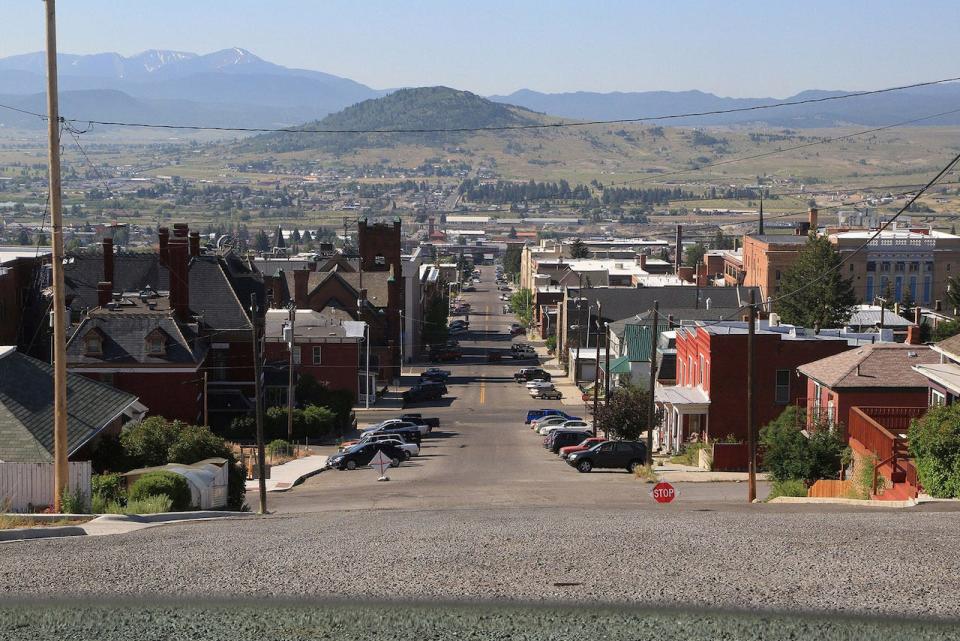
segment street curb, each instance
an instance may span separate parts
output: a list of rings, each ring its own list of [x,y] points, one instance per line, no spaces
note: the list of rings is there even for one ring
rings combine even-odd
[[[914,499],[895,501],[871,500],[823,497],[784,497],[771,498],[766,502],[770,503],[793,504],[832,504],[873,507],[882,508],[903,508],[916,506],[919,503]]]
[[[128,523],[141,526],[127,531],[142,529],[156,525],[204,520],[213,520],[223,518],[256,516],[250,512],[195,511],[197,512],[179,512],[148,515],[126,515],[108,514],[99,516],[82,525],[42,528],[17,528],[6,530],[0,530],[0,542],[11,542],[25,540],[79,536],[105,536],[110,534],[91,534],[85,529],[86,525],[99,522],[104,523]]]

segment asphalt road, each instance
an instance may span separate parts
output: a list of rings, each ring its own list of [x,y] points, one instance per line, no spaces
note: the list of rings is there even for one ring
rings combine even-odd
[[[6,596],[271,597],[493,601],[627,603],[661,607],[812,611],[960,618],[960,558],[956,553],[957,513],[942,504],[907,510],[829,506],[750,505],[743,483],[683,484],[676,504],[658,505],[647,496],[648,486],[621,471],[580,474],[541,447],[537,437],[521,423],[528,407],[558,405],[555,401],[532,401],[510,376],[519,363],[486,363],[485,350],[509,347],[505,330],[512,319],[502,315],[488,266],[481,291],[470,295],[472,340],[461,340],[467,355],[453,369],[449,400],[416,408],[442,420],[439,433],[424,441],[423,455],[390,472],[390,482],[377,482],[374,471],[324,472],[291,491],[269,496],[271,516],[157,527],[124,535],[21,542],[0,545],[0,588]]]

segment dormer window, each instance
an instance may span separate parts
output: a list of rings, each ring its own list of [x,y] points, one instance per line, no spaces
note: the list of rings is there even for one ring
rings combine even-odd
[[[84,336],[84,353],[88,356],[100,356],[103,352],[103,348],[102,344],[103,340],[101,335],[97,331],[92,331]]]
[[[145,344],[147,356],[166,356],[166,340],[164,335],[159,329],[153,331],[146,337]]]

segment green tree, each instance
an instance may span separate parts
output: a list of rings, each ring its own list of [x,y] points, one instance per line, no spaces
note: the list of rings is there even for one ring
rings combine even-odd
[[[270,248],[270,239],[265,230],[261,228],[255,237],[254,244],[254,248],[259,251],[268,251]]]
[[[691,267],[695,267],[702,262],[706,252],[706,247],[702,242],[698,241],[697,243],[687,248],[684,252],[684,256],[683,265]]]
[[[583,241],[579,238],[575,238],[570,245],[570,257],[576,259],[585,258],[589,258],[591,254],[589,249]]]
[[[952,320],[938,323],[931,333],[931,341],[938,342],[945,339],[960,333],[960,321],[956,320]]]
[[[517,245],[512,245],[507,247],[503,260],[504,271],[508,274],[517,274],[520,272],[522,247]]]
[[[649,411],[650,399],[649,391],[634,385],[627,385],[611,390],[609,402],[599,404],[594,418],[597,428],[613,438],[628,440],[638,440],[642,432],[646,431]]]
[[[763,448],[763,460],[774,481],[784,481],[792,479],[800,479],[810,484],[816,480],[826,478],[838,478],[844,446],[839,436],[841,429],[822,425],[815,427],[808,438],[801,430],[806,421],[805,412],[794,406],[790,406],[775,419],[760,430],[760,443]]]
[[[913,311],[916,305],[909,287],[906,287],[900,303],[900,315],[908,319],[913,319],[914,312]]]
[[[17,243],[22,246],[26,246],[31,244],[31,239],[29,233],[25,229],[21,228],[18,234],[17,239]]]
[[[517,231],[515,226],[511,226],[510,231],[509,229],[508,237],[512,239],[516,239],[517,237]]]
[[[919,480],[926,492],[937,498],[960,498],[960,405],[956,404],[948,406],[932,407],[923,418],[914,421],[909,430],[909,447],[915,461]]]
[[[783,275],[779,297],[775,303],[775,310],[785,323],[814,328],[817,333],[824,328],[839,327],[848,321],[852,314],[856,299],[851,281],[842,276],[840,268],[840,257],[826,236],[811,236],[793,264]]]
[[[510,305],[513,312],[518,318],[521,324],[528,327],[532,321],[533,307],[533,298],[531,290],[524,288],[513,293],[510,298]]]
[[[951,310],[960,309],[960,276],[952,276],[947,279],[946,288],[946,296]]]

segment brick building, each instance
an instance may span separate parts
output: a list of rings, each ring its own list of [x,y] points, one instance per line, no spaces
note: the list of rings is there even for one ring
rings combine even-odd
[[[41,291],[49,285],[50,248],[18,247],[0,247],[0,345],[17,345],[20,350],[35,356],[47,356],[49,348],[45,339],[45,333],[38,331],[48,323],[45,314],[46,306],[42,300]]]

